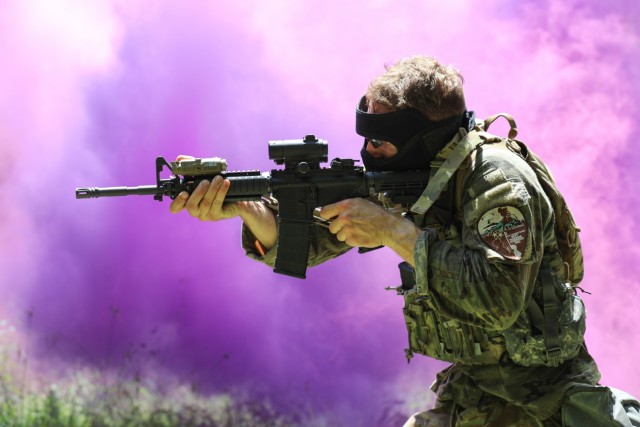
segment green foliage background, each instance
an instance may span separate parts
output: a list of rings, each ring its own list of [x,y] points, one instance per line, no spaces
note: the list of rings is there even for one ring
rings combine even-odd
[[[200,393],[195,386],[187,384],[162,385],[149,378],[138,375],[131,378],[119,373],[108,370],[81,368],[75,371],[67,371],[62,377],[54,378],[52,373],[39,372],[29,364],[28,354],[13,336],[14,329],[1,320],[0,325],[0,427],[86,427],[147,426],[151,427],[258,426],[283,427],[297,425],[318,425],[319,421],[303,420],[298,416],[278,414],[268,402],[262,401],[241,402],[233,399],[229,394],[207,395]]]

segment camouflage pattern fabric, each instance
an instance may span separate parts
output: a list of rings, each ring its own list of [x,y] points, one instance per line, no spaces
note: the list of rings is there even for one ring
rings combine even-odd
[[[524,407],[512,404],[490,395],[475,396],[478,402],[467,408],[444,396],[440,396],[433,409],[415,414],[402,427],[422,427],[426,426],[449,427],[568,427],[629,427],[640,426],[640,405],[637,400],[627,393],[608,387],[579,384],[567,391],[560,409],[552,416],[544,420],[537,419]],[[469,388],[468,393],[472,396],[478,395],[477,388]]]
[[[600,377],[596,364],[582,344],[584,329],[584,311],[582,303],[565,283],[566,275],[556,239],[553,207],[534,172],[516,150],[486,144],[477,148],[463,184],[460,223],[446,227],[428,214],[422,219],[425,230],[417,241],[415,251],[416,292],[405,294],[405,316],[409,332],[410,350],[455,363],[439,374],[432,388],[438,396],[438,404],[430,411],[415,416],[406,425],[467,426],[494,426],[627,425],[622,421],[614,421],[614,414],[623,419],[627,416],[609,404],[599,417],[588,417],[580,423],[574,420],[578,411],[563,410],[562,405],[570,391],[595,389]],[[527,302],[532,299],[543,305],[542,285],[547,281],[551,282],[563,307],[557,312],[564,332],[560,334],[563,364],[553,365],[546,354],[541,331],[537,331],[527,310]],[[455,138],[464,138],[463,132]]]
[[[572,427],[588,426],[617,427],[629,427],[640,426],[640,403],[634,397],[623,391],[608,387],[596,386],[598,387],[578,386],[569,391],[566,402],[563,406],[561,413],[563,426]]]
[[[409,331],[410,351],[456,363],[475,364],[497,363],[505,346],[513,360],[522,365],[545,365],[550,363],[541,334],[532,334],[531,321],[526,310],[532,297],[541,307],[546,305],[541,292],[543,282],[549,282],[558,298],[558,316],[571,325],[563,328],[560,338],[562,351],[556,363],[575,356],[581,344],[584,331],[584,311],[578,297],[570,296],[573,290],[565,285],[563,264],[557,246],[553,208],[533,171],[518,153],[494,144],[486,144],[479,147],[465,179],[459,223],[446,228],[428,212],[421,225],[425,228],[414,249],[416,282],[415,292],[405,293],[405,318]],[[463,131],[450,144],[468,139]]]
[[[545,347],[540,332],[534,334],[526,308],[530,298],[541,298],[539,270],[548,269],[559,296],[568,302],[572,299],[563,293],[562,271],[552,270],[557,256],[553,209],[534,173],[518,153],[487,144],[479,146],[465,178],[459,224],[446,228],[428,215],[424,219],[425,230],[415,246],[416,295],[405,295],[405,316],[409,330],[410,350],[456,364],[439,376],[434,388],[441,400],[455,406],[455,418],[460,425],[508,425],[504,417],[516,417],[522,425],[538,425],[558,412],[565,391],[575,384],[595,384],[600,379],[597,367],[582,345],[583,324],[579,325],[568,339],[568,350],[564,355],[565,362],[556,367],[547,366]]]

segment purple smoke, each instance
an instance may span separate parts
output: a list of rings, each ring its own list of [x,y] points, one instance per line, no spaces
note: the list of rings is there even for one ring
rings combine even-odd
[[[627,304],[637,289],[637,197],[633,187],[639,174],[632,136],[638,132],[640,6],[633,0],[604,5],[596,1],[486,1],[480,9],[468,0],[445,6],[438,2],[325,2],[311,6],[290,0],[275,2],[179,2],[62,1],[54,9],[45,2],[6,1],[0,16],[0,43],[5,59],[0,69],[0,153],[5,161],[0,190],[6,205],[0,217],[1,317],[13,318],[46,365],[60,367],[82,364],[147,370],[188,380],[207,390],[265,395],[287,409],[308,411],[339,425],[371,425],[382,419],[385,408],[409,411],[403,401],[426,389],[440,364],[421,357],[404,363],[405,334],[400,299],[382,288],[397,284],[397,257],[386,249],[363,255],[353,253],[309,271],[307,281],[287,278],[245,258],[239,245],[240,221],[211,224],[168,213],[168,206],[143,197],[76,201],[74,187],[152,184],[154,180],[154,160],[159,154],[170,160],[179,154],[225,157],[231,170],[274,168],[267,156],[267,140],[299,138],[310,132],[329,140],[330,157],[357,157],[361,139],[353,132],[353,109],[370,79],[384,71],[383,65],[413,53],[430,54],[459,67],[465,76],[468,104],[481,117],[504,110],[517,118],[521,139],[549,163],[583,231],[587,274],[584,285],[589,316],[588,344],[603,371],[603,382],[640,396],[640,369],[635,363],[640,315]]]

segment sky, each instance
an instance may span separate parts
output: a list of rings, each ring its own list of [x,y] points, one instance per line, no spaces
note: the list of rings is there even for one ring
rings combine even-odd
[[[245,257],[240,246],[240,220],[206,224],[183,214],[171,215],[168,202],[159,203],[150,197],[75,200],[75,187],[154,184],[156,156],[171,160],[180,154],[227,159],[229,170],[270,170],[277,167],[267,157],[267,142],[313,134],[329,141],[329,157],[357,158],[362,139],[354,133],[354,110],[369,81],[398,59],[415,54],[431,55],[462,70],[468,105],[480,118],[505,110],[517,120],[520,139],[547,161],[582,230],[586,275],[582,284],[588,316],[587,345],[599,364],[604,383],[640,396],[640,368],[636,364],[640,315],[632,298],[640,290],[638,229],[637,152],[635,148],[640,100],[640,4],[634,0],[603,3],[595,0],[483,1],[481,9],[474,1],[363,0],[310,3],[291,0],[258,1],[78,0],[1,0],[0,15],[0,152],[5,170],[0,176],[0,195],[5,202],[0,214],[0,317],[14,326],[36,363],[61,372],[88,365],[107,370],[138,371],[195,384],[205,391],[265,396],[287,411],[307,413],[332,425],[374,425],[394,413],[406,414],[429,405],[428,387],[442,363],[418,356],[407,366],[403,352],[406,342],[401,298],[383,288],[398,283],[397,256],[385,248],[362,256],[354,252],[309,270],[306,281],[285,277]],[[491,130],[505,134],[506,126],[497,123]]]

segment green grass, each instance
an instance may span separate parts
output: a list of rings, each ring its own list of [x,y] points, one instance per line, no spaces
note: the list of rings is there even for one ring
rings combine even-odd
[[[228,395],[202,395],[184,385],[174,387],[164,393],[151,383],[144,384],[140,379],[128,380],[107,380],[98,372],[82,370],[62,381],[39,387],[27,387],[23,390],[13,376],[4,372],[0,380],[0,426],[31,427],[75,427],[94,426],[98,427],[137,426],[284,426],[294,425],[292,420],[278,414],[266,403],[237,403]]]
[[[278,414],[266,403],[253,402],[249,404],[236,402],[228,395],[202,395],[185,385],[173,387],[165,393],[151,383],[145,383],[139,379],[127,380],[123,379],[109,380],[99,373],[81,369],[62,381],[38,387],[30,386],[23,388],[12,374],[5,371],[0,378],[0,426],[31,427],[72,427],[159,426],[287,426],[294,425],[292,420]]]
[[[299,425],[321,425],[316,422],[305,422],[279,413],[267,402],[240,402],[228,394],[207,395],[199,392],[188,384],[167,385],[166,381],[161,386],[152,379],[138,375],[132,378],[105,370],[86,368],[68,371],[53,378],[51,373],[37,372],[29,363],[27,352],[23,350],[12,340],[11,331],[4,320],[0,325],[0,427],[118,427],[122,426],[149,427],[261,426],[280,427]]]

